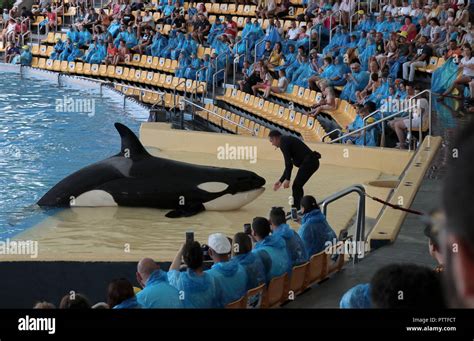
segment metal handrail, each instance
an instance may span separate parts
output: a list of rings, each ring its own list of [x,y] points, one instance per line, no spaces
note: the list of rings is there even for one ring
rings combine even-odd
[[[360,12],[360,8],[352,14],[349,19],[350,33],[352,33],[353,24],[352,21],[353,21],[352,18],[357,15],[362,15],[361,10]],[[369,0],[370,3],[371,0]],[[360,2],[359,3],[360,5]]]
[[[363,118],[363,125],[365,128],[367,120],[371,117],[380,112],[383,119],[384,116],[383,111],[379,109],[375,111]],[[382,137],[385,141],[385,124],[382,124]],[[364,147],[366,144],[366,133],[364,133]]]
[[[363,131],[376,125],[387,120],[395,117],[401,115],[399,114],[408,110],[409,112],[409,118],[411,122],[411,111],[409,110],[416,108],[416,106],[412,106],[414,107],[407,108],[402,111],[393,114],[383,118],[379,120],[361,128],[357,129],[339,137],[329,142],[331,144],[339,141],[346,137],[351,136],[359,132]]]
[[[176,94],[177,88],[181,86],[184,82],[185,87],[184,88],[184,95],[186,98],[187,90],[187,83],[188,79],[184,78],[186,79],[181,80],[173,89],[173,97],[174,95],[173,102],[175,108],[176,106]]]
[[[222,68],[213,74],[212,85],[212,98],[215,98],[215,94],[216,80],[216,76],[220,73],[224,72],[224,79],[225,77],[225,68]]]
[[[257,61],[257,47],[266,41],[266,40],[262,38],[262,39],[255,44],[254,51],[254,63],[258,62]]]
[[[200,87],[201,89],[202,87],[203,91],[201,102],[204,102],[205,95],[207,91],[207,82],[205,82],[206,86],[200,82],[197,84],[193,91],[193,92],[191,97],[192,99],[194,94],[194,99],[197,100],[198,92],[197,92]]]
[[[237,66],[240,62],[241,57],[246,55],[245,54],[245,53],[243,54],[236,54],[233,60],[233,86],[235,87],[236,80]]]
[[[341,22],[342,18],[342,12],[340,10],[330,14],[332,15],[329,16],[330,31],[329,34],[329,42],[331,42],[332,38],[332,32],[336,29],[338,25],[334,25],[336,26],[332,27],[332,18],[337,14],[339,14],[339,23]]]
[[[364,186],[360,185],[353,185],[331,195],[322,200],[319,205],[324,216],[327,216],[327,208],[329,204],[342,198],[350,194],[356,192],[359,196],[357,213],[356,222],[356,245],[360,245],[361,240],[364,242],[364,253],[365,251],[365,198],[365,190]],[[353,262],[354,264],[359,262],[359,255],[356,251],[353,258]]]
[[[325,138],[330,136],[333,133],[337,131],[341,132],[342,134],[342,130],[338,128],[335,129],[327,133],[322,137],[321,142],[324,142]]]
[[[209,113],[219,117],[222,120],[224,120],[241,128],[248,131],[253,135],[255,135],[255,132],[251,129],[248,128],[225,117],[214,112],[191,101],[184,98],[181,98],[182,101],[191,105],[195,108],[199,108],[207,113],[207,120],[209,123]]]

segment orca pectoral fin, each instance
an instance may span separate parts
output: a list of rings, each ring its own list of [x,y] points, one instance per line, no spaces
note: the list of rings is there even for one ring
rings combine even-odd
[[[204,205],[202,203],[190,206],[184,206],[181,208],[168,212],[165,216],[168,218],[173,218],[190,217],[195,215],[205,210],[205,209]]]

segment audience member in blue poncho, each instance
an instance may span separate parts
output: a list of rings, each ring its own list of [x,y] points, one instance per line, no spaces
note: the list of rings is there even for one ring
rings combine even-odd
[[[81,29],[81,30],[79,33],[79,39],[78,43],[80,47],[87,46],[92,40],[92,35],[87,29],[84,25]]]
[[[33,57],[31,52],[29,46],[25,45],[22,47],[22,51],[19,57],[19,63],[23,66],[31,66],[32,60]],[[16,60],[15,63],[17,63]]]
[[[260,43],[264,41],[266,42],[270,42],[270,49],[276,42],[280,42],[281,40],[278,30],[275,25],[274,20],[275,19],[269,19],[269,23],[267,28],[265,34],[262,39],[258,42],[255,44],[258,44],[257,48],[257,60],[262,58],[258,56],[262,56],[264,54],[264,50],[267,48],[266,44]]]
[[[191,54],[190,62],[185,72],[184,77],[185,78],[194,80],[196,77],[196,73],[202,66],[201,60],[197,57],[195,53]]]
[[[364,284],[359,284],[353,287],[346,292],[342,297],[340,303],[340,309],[367,309],[372,308],[370,293],[371,288],[369,283]]]
[[[70,39],[72,43],[76,43],[79,42],[80,38],[79,32],[77,31],[77,27],[73,25],[70,30],[69,30],[66,37]]]
[[[74,43],[72,48],[70,52],[67,57],[67,61],[70,62],[75,61],[75,60],[80,58],[83,56],[83,52],[79,49],[79,45],[76,43]]]
[[[305,56],[304,48],[303,47],[299,47],[295,58],[294,59],[293,63],[291,65],[290,64],[286,70],[286,74],[288,79],[291,80],[295,71],[299,68],[302,61]]]
[[[56,38],[56,43],[53,48],[53,52],[51,53],[50,58],[54,60],[59,59],[60,54],[61,54],[64,49],[65,42],[63,42],[60,38]]]
[[[169,283],[179,291],[181,300],[183,299],[185,308],[215,308],[220,307],[217,303],[216,296],[217,298],[216,284],[213,276],[203,271],[203,253],[200,244],[196,241],[186,243],[181,247],[171,265],[168,274]],[[186,271],[180,273],[180,267],[182,258],[187,267]]]
[[[290,274],[294,266],[302,264],[308,260],[308,255],[305,248],[304,244],[297,232],[290,228],[288,224],[286,224],[286,214],[282,208],[273,208],[270,212],[270,222],[272,231],[272,235],[276,237],[283,238],[285,242],[288,255],[290,262],[287,271]]]
[[[69,56],[74,48],[72,40],[69,38],[67,38],[63,50],[59,56],[59,60],[63,61],[67,61]]]
[[[252,241],[249,235],[242,232],[239,232],[234,236],[233,241],[233,251],[234,255],[232,260],[242,265],[246,272],[247,276],[247,281],[246,290],[252,289],[266,282],[266,276],[265,267],[262,261],[261,257],[252,252]]]
[[[151,45],[146,49],[147,54],[150,54],[155,57],[160,57],[161,52],[165,49],[168,43],[168,39],[164,36],[160,33],[162,32],[157,31],[153,37],[153,39]]]
[[[228,238],[223,233],[216,233],[210,235],[208,240],[209,254],[215,264],[210,268],[212,269],[205,271],[214,278],[216,285],[216,291],[217,305],[220,307],[224,307],[228,304],[241,298],[247,291],[247,275],[244,267],[236,261],[230,259],[231,248],[231,244]]]
[[[91,64],[98,64],[102,63],[105,59],[107,55],[107,46],[105,42],[100,40],[98,45],[97,50],[95,53],[93,53],[88,62]]]
[[[114,280],[110,283],[108,287],[107,302],[108,306],[112,309],[139,309],[143,307],[138,303],[131,283],[126,279],[122,278]]]
[[[153,308],[157,309],[168,308],[183,308],[183,300],[180,299],[179,291],[174,287],[169,284],[168,280],[167,273],[161,270],[158,264],[156,264],[151,258],[144,258],[138,263],[136,276],[138,282],[143,289],[136,294],[137,302],[144,308]]]
[[[272,278],[282,275],[287,272],[291,262],[287,252],[285,240],[278,236],[270,235],[271,229],[269,221],[265,218],[261,217],[257,217],[253,219],[252,226],[252,235],[256,242],[252,251],[252,252],[260,257],[265,268],[266,276],[266,283],[268,284]]]
[[[84,54],[83,58],[82,58],[86,63],[90,63],[90,60],[93,55],[98,51],[99,45],[96,38],[94,41],[90,44],[88,49],[87,50]]]
[[[171,59],[176,60],[179,56],[180,53],[183,49],[183,47],[185,43],[186,38],[184,34],[182,32],[178,32],[176,39],[176,47],[171,51],[170,56]]]
[[[337,56],[334,60],[334,69],[331,75],[329,75],[327,79],[328,81],[328,85],[331,86],[341,86],[346,84],[347,80],[345,76],[346,74],[350,73],[350,69],[348,65],[347,64],[343,62],[343,57],[341,56]]]
[[[209,54],[204,54],[203,59],[201,70],[198,71],[196,75],[199,81],[203,82],[207,82],[208,80],[208,74],[212,74],[214,71],[212,70],[211,63],[211,59]]]
[[[358,24],[355,27],[355,31],[361,32],[359,31],[370,31],[375,25],[375,23],[372,16],[371,15],[363,14],[362,18],[360,19]]]
[[[377,47],[377,45],[375,41],[375,37],[369,36],[367,39],[367,45],[363,52],[359,54],[359,59],[362,69],[363,70],[367,70],[370,58],[376,55]]]
[[[301,55],[299,65],[297,69],[293,72],[290,83],[294,85],[295,85],[298,80],[308,74],[311,69],[311,66],[306,55]]]
[[[119,32],[120,32],[121,26],[120,21],[119,23],[118,19],[114,19],[111,23],[107,29],[107,31],[114,39]]]
[[[168,43],[166,47],[158,56],[161,57],[166,58],[170,58],[171,54],[172,51],[176,48],[178,44],[177,33],[175,30],[171,30],[169,33],[168,39]]]
[[[224,33],[225,27],[222,23],[220,19],[221,18],[216,18],[216,21],[212,24],[211,28],[207,37],[207,41],[209,45],[212,45],[216,37]]]
[[[369,81],[370,74],[366,71],[361,71],[361,66],[357,63],[353,63],[351,66],[351,73],[346,75],[347,84],[344,87],[340,97],[342,99],[350,101],[354,103],[357,102],[356,91],[360,91],[364,89],[367,85]]]
[[[175,76],[180,78],[184,77],[184,75],[189,64],[189,59],[185,56],[184,52],[181,52],[179,55],[178,62],[178,66],[175,70]]]
[[[287,70],[290,65],[295,61],[297,55],[295,51],[295,46],[293,45],[289,45],[288,47],[288,51],[287,53],[283,55],[284,60],[284,64],[280,66],[275,68],[276,73],[277,72],[280,70]]]
[[[349,36],[344,27],[340,26],[338,26],[335,31],[335,33],[332,37],[331,41],[323,50],[323,54],[326,55],[330,53],[333,53],[338,50],[339,47],[345,45],[349,40]]]
[[[364,145],[364,134],[366,137],[366,146],[376,146],[376,134],[377,130],[376,127],[372,127],[365,130],[346,137],[343,140],[344,143],[349,143],[359,145]],[[364,123],[363,119],[370,113],[367,107],[359,105],[359,109],[355,119],[347,128],[348,132],[357,130],[364,127]],[[369,124],[374,122],[376,120],[371,116],[366,123]]]
[[[301,201],[302,213],[301,225],[298,231],[298,233],[304,244],[309,257],[323,251],[326,247],[325,243],[329,241],[332,242],[337,239],[336,233],[334,231],[329,225],[324,215],[321,211],[314,197],[310,196],[304,196]]]

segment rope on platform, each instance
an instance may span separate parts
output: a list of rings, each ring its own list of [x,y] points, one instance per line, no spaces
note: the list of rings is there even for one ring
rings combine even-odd
[[[423,212],[407,208],[403,208],[402,206],[398,205],[392,204],[379,198],[375,197],[372,196],[366,193],[365,192],[365,196],[371,199],[384,205],[386,205],[394,209],[403,211],[405,212],[414,214],[419,215],[426,215]]]

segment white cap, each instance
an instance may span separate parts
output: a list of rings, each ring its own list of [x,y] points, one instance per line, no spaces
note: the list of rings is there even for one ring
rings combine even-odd
[[[224,234],[220,233],[214,233],[216,234],[211,234],[208,239],[208,246],[216,252],[216,253],[221,255],[230,253],[231,249],[231,244],[227,237]]]
[[[465,1],[463,0],[458,0],[457,5],[464,5],[465,3]]]

